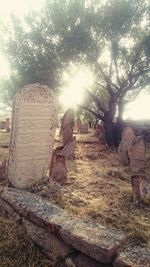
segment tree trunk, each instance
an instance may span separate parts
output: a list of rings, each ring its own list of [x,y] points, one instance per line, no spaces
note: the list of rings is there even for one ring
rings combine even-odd
[[[104,125],[105,133],[106,141],[108,146],[113,146],[115,145],[114,136],[114,130],[113,132],[114,128],[113,119],[111,116],[107,115],[105,115],[104,118]]]
[[[124,105],[122,101],[120,100],[118,104],[118,117],[117,122],[122,122],[123,120],[123,119]]]
[[[113,121],[116,111],[116,102],[117,100],[115,94],[112,94],[109,103],[109,111],[104,114],[104,125],[106,141],[108,146],[115,146],[114,129],[114,125]]]

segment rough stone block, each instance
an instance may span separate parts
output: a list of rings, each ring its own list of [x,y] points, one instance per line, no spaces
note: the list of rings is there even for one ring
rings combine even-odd
[[[78,218],[69,214],[68,212],[34,194],[30,193],[26,191],[9,188],[5,188],[1,194],[1,198],[12,205],[16,212],[17,212],[24,217],[29,220],[44,228],[49,232],[56,236],[61,238],[65,243],[98,261],[105,263],[110,263],[112,260],[118,249],[124,240],[124,236],[119,232],[115,230],[109,230],[102,226],[93,224],[90,222],[85,222]]]
[[[26,228],[27,236],[44,249],[44,250],[48,256],[55,257],[64,257],[73,251],[73,249],[62,241],[53,235],[49,232],[33,223],[32,223],[25,219],[23,219],[23,224],[25,227]]]

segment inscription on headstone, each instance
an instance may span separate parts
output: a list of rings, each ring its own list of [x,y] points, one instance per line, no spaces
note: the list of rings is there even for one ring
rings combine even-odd
[[[57,123],[57,101],[54,93],[50,90],[48,86],[39,84],[31,84],[22,88],[16,95],[14,99],[13,105],[12,118],[12,129],[10,141],[9,158],[8,164],[7,175],[9,180],[15,187],[22,188],[28,188],[42,179],[42,177],[46,175],[51,160],[55,131]]]

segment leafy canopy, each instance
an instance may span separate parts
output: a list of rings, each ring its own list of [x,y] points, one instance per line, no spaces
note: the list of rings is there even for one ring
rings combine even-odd
[[[150,3],[146,0],[109,0],[105,1],[99,0],[50,0],[45,3],[43,9],[39,12],[33,12],[26,17],[23,24],[18,18],[13,16],[11,29],[3,25],[1,37],[1,46],[10,63],[12,71],[11,79],[9,82],[9,88],[7,82],[3,83],[3,88],[6,89],[7,97],[11,97],[12,93],[7,93],[10,89],[13,92],[24,84],[35,82],[44,82],[54,89],[58,88],[61,84],[62,74],[71,61],[79,65],[84,64],[88,66],[95,75],[95,85],[87,91],[87,99],[84,107],[103,120],[106,113],[115,113],[117,104],[135,95],[149,83],[150,55]]]

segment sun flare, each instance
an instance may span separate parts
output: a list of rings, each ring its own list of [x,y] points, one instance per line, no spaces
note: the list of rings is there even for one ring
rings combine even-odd
[[[89,88],[93,83],[93,74],[88,70],[80,69],[82,70],[78,70],[71,76],[70,77],[68,73],[64,73],[64,82],[65,80],[67,84],[66,86],[62,88],[62,92],[60,95],[60,103],[65,107],[63,108],[68,108],[70,107],[75,108],[78,104],[82,104],[82,103],[84,99],[84,95],[86,88]]]

